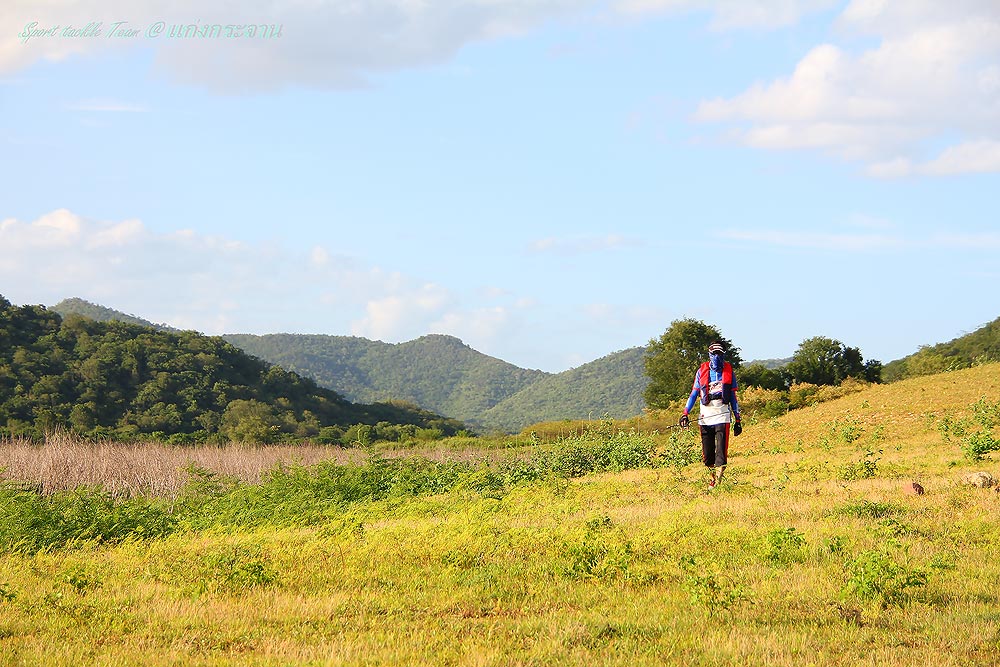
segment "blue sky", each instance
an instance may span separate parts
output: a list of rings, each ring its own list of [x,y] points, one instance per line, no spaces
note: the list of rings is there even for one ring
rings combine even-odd
[[[1000,314],[1000,11],[993,0],[689,0],[420,2],[416,0],[208,3],[154,0],[34,3],[17,0],[0,10],[0,294],[14,302],[51,304],[74,295],[156,321],[212,333],[322,332],[400,342],[428,333],[454,334],[476,349],[522,366],[558,372],[660,335],[674,319],[691,316],[715,325],[750,358],[788,357],[808,336],[828,335],[885,362],[970,331]],[[171,25],[280,24],[281,37],[165,38]],[[64,31],[100,21],[103,34],[73,37]],[[135,37],[107,36],[111,23],[137,29]]]

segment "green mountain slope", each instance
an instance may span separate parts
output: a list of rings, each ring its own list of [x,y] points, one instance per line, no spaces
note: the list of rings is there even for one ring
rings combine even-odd
[[[1000,317],[974,331],[945,343],[922,347],[915,353],[887,364],[883,368],[882,377],[884,381],[894,381],[912,377],[935,374],[943,371],[960,369],[987,362],[1000,361]]]
[[[315,379],[320,385],[336,390],[351,400],[368,402],[392,399],[410,401],[426,409],[472,423],[481,423],[482,415],[489,409],[549,374],[536,370],[527,370],[478,352],[454,337],[434,334],[400,344],[391,344],[354,337],[320,335],[274,334],[261,336],[230,334],[225,339],[251,354]]]
[[[0,434],[36,436],[62,428],[93,437],[172,437],[178,442],[203,441],[218,438],[267,441],[319,436],[324,428],[388,422],[455,433],[463,424],[406,405],[357,405],[303,377],[250,356],[224,340],[191,332],[171,333],[119,321],[99,322],[74,314],[64,317],[41,306],[15,306],[0,296]]]
[[[180,331],[165,324],[156,324],[142,318],[96,304],[76,297],[63,300],[48,308],[64,317],[71,314],[77,314],[99,322],[118,321],[152,328],[163,331]]]
[[[608,414],[615,418],[627,418],[641,413],[644,406],[642,394],[648,382],[644,372],[644,347],[636,347],[617,352],[570,370],[540,379],[486,412],[480,422],[487,427],[508,431],[516,431],[532,423],[564,419],[583,419],[589,416],[598,417]]]

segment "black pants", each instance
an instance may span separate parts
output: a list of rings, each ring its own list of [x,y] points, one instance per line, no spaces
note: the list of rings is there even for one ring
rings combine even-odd
[[[703,453],[703,463],[709,467],[719,467],[727,465],[727,461],[730,427],[730,423],[713,425],[700,425]]]

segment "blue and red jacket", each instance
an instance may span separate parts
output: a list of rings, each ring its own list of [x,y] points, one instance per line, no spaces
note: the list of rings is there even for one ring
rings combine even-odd
[[[723,368],[721,372],[711,369],[710,362],[704,362],[696,373],[691,393],[683,414],[688,414],[693,407],[696,399],[700,396],[702,403],[706,405],[712,400],[718,398],[731,407],[734,417],[739,418],[739,409],[736,395],[737,385],[731,364],[727,362],[723,362]],[[710,384],[722,380],[722,393],[708,394]]]

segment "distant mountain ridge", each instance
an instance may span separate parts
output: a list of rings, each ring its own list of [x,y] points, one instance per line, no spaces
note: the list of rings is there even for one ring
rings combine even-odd
[[[640,413],[645,405],[641,395],[647,384],[643,362],[645,347],[628,348],[558,374],[526,369],[478,352],[455,337],[433,333],[405,343],[393,344],[350,336],[291,334],[248,335],[231,333],[223,338],[254,356],[315,380],[321,386],[335,391],[352,402],[369,403],[391,400],[409,401],[420,407],[486,429],[516,431],[536,422],[604,416],[627,417]],[[967,366],[985,360],[1000,360],[1000,318],[967,335],[932,347],[926,346],[914,354],[886,365],[883,376],[886,381]],[[60,312],[81,312],[74,309],[85,306],[105,319],[146,321],[78,299],[67,299],[53,308]],[[768,359],[755,361],[770,368],[779,367],[790,359]]]
[[[229,342],[253,355],[304,375],[356,402],[372,402],[392,399],[410,401],[463,421],[484,425],[482,417],[489,410],[548,374],[542,371],[524,369],[474,350],[456,337],[438,334],[426,335],[408,342],[393,344],[356,337],[302,334],[272,334],[266,335],[230,334],[223,337]]]
[[[599,418],[608,415],[617,419],[624,419],[641,413],[645,405],[643,393],[649,380],[645,375],[644,365],[645,347],[635,347],[614,353],[572,369],[542,378],[490,409],[483,415],[482,422],[486,425],[508,431],[518,430],[529,424],[560,419],[581,419],[587,417]]]
[[[462,421],[481,429],[517,431],[534,422],[604,416],[627,417],[640,413],[643,405],[642,393],[648,381],[643,371],[644,346],[623,350],[558,374],[523,368],[479,352],[452,336],[433,333],[405,343],[393,344],[358,337],[311,334],[228,334],[222,338],[253,356],[306,377],[356,403],[408,401],[424,409]],[[67,299],[57,304],[62,314],[73,312],[89,317],[130,322],[137,320],[155,328],[161,326],[79,299]]]

